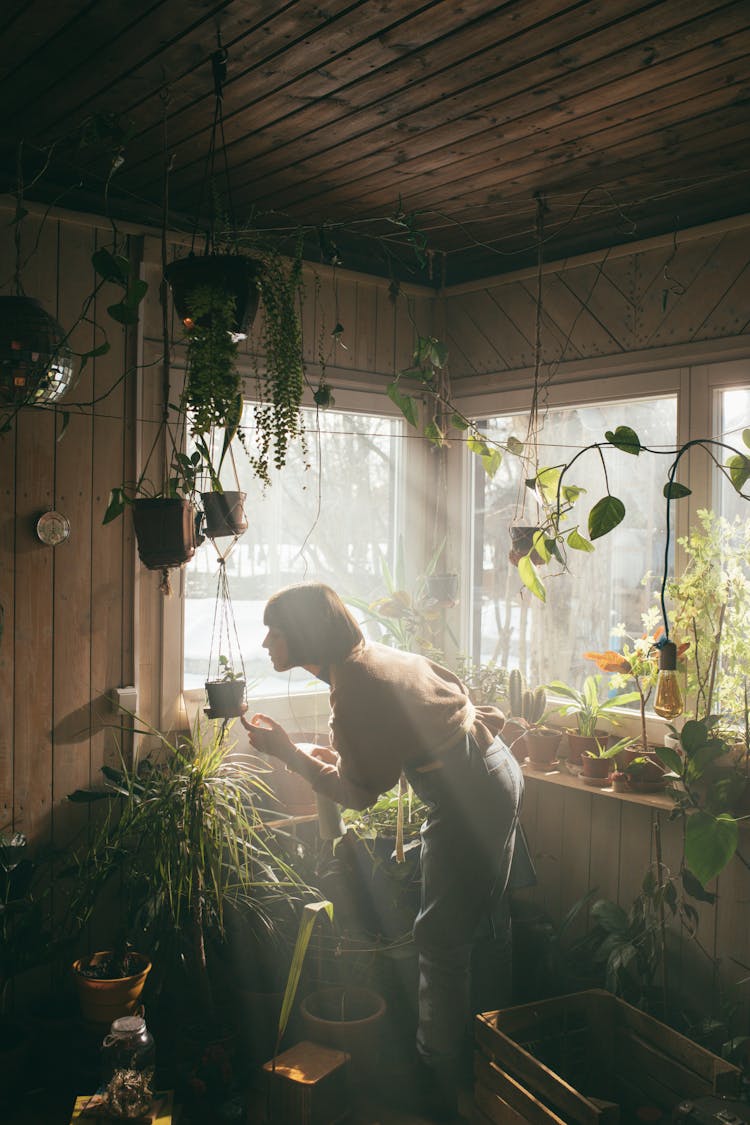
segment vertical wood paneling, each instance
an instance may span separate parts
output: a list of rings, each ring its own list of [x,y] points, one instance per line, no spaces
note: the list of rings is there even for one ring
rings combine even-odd
[[[15,525],[16,449],[17,431],[14,426],[10,432],[0,436],[0,716],[4,716],[0,724],[0,830],[12,825],[14,810],[13,792],[14,776],[13,756],[15,595]],[[8,212],[1,212],[0,217],[0,282],[8,284],[2,295],[12,295],[13,231]]]
[[[560,911],[563,917],[573,905],[585,895],[590,886],[590,873],[592,806],[595,798],[581,786],[581,789],[564,789],[560,794],[563,804],[562,837],[562,848],[560,864]],[[576,937],[586,926],[586,916],[581,912],[571,928],[570,937]]]
[[[377,320],[377,287],[363,279],[356,284],[356,307],[354,325],[354,344],[353,348],[355,368],[364,371],[376,371],[376,337],[378,329]]]
[[[91,679],[91,635],[90,592],[92,564],[90,531],[92,524],[91,481],[92,420],[90,411],[80,412],[71,409],[67,430],[54,447],[54,506],[71,521],[71,540],[54,549],[53,708],[53,763],[54,835],[59,842],[67,839],[81,820],[81,808],[64,800],[74,789],[91,784],[91,718],[88,703]],[[92,281],[91,257],[94,247],[93,232],[84,226],[59,224],[60,260],[65,263],[65,275],[80,279],[80,286]],[[61,276],[58,317],[65,326],[74,324],[80,312],[81,290],[66,283]],[[93,364],[87,364],[70,400],[84,403],[94,398]],[[91,324],[80,323],[71,336],[71,346],[80,354],[94,346],[94,333]],[[68,409],[68,402],[61,403],[60,411]]]
[[[35,523],[41,513],[50,508],[53,495],[54,451],[54,415],[49,409],[26,408],[17,416],[16,542],[15,630],[14,639],[14,799],[17,826],[31,837],[47,838],[51,829],[52,785],[52,754],[50,733],[53,719],[52,667],[53,607],[53,551],[57,549],[42,545],[35,535]],[[24,240],[39,237],[38,247],[23,270],[23,282],[26,294],[39,299],[47,311],[54,315],[56,307],[58,250],[56,222],[32,220],[30,215],[25,221]]]
[[[92,506],[91,553],[95,562],[91,577],[91,690],[93,734],[92,745],[92,764],[95,770],[104,762],[115,766],[119,757],[119,747],[114,743],[111,729],[105,725],[111,717],[110,691],[123,683],[122,627],[124,578],[123,551],[123,518],[104,528],[102,521],[109,489],[131,475],[132,462],[124,454],[125,433],[123,425],[125,394],[124,375],[128,367],[127,330],[106,316],[106,307],[118,299],[117,291],[106,284],[97,296],[96,317],[106,324],[111,351],[95,361],[93,382],[97,406],[94,414],[91,457],[91,502]],[[98,231],[97,245],[108,246],[108,232]],[[131,244],[125,250],[133,260],[135,251]],[[111,637],[118,637],[120,644],[113,646]]]
[[[561,888],[561,868],[563,825],[563,804],[560,791],[551,785],[538,784],[537,813],[533,844],[533,849],[539,882],[540,902],[553,918],[559,918],[562,911]]]

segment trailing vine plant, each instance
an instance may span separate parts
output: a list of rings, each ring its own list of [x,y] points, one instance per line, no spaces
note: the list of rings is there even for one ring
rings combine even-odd
[[[305,373],[298,303],[301,297],[302,275],[301,243],[292,260],[285,260],[279,253],[266,253],[258,282],[264,309],[259,349],[264,353],[264,360],[256,375],[258,400],[254,409],[256,450],[251,452],[245,432],[239,431],[254,472],[265,485],[270,484],[270,466],[281,470],[285,464],[290,443],[297,438],[301,439],[304,454],[305,449],[301,402],[305,386]]]

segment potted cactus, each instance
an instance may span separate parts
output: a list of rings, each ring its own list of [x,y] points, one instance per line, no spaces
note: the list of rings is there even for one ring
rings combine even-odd
[[[526,687],[520,670],[512,669],[508,677],[508,690],[510,714],[512,718],[523,723],[527,728],[522,737],[516,740],[511,748],[518,760],[523,761],[527,755],[533,764],[547,765],[554,761],[561,736],[561,731],[545,725],[544,721],[547,715],[546,704],[546,690],[542,687],[531,689]]]

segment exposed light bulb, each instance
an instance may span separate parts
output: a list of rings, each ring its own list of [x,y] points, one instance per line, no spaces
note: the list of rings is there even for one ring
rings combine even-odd
[[[671,720],[681,714],[684,708],[683,700],[676,668],[677,660],[677,646],[672,642],[668,641],[660,648],[659,659],[659,667],[654,704],[654,711],[660,716]]]

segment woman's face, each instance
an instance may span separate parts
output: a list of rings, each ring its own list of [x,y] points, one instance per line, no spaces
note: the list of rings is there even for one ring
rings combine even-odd
[[[294,666],[290,660],[287,641],[281,630],[269,626],[261,646],[267,650],[275,671],[287,671]]]

